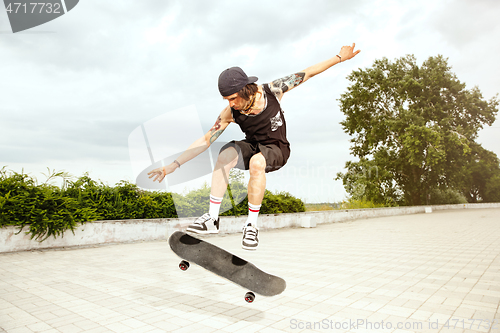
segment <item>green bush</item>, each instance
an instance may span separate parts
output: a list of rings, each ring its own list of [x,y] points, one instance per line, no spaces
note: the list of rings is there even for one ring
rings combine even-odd
[[[67,174],[62,172],[49,174],[46,183],[40,184],[25,173],[7,172],[4,167],[0,171],[0,227],[11,225],[19,227],[19,233],[25,226],[29,226],[29,233],[32,239],[42,241],[51,236],[63,236],[65,231],[74,229],[79,223],[101,220],[172,218],[180,216],[199,216],[208,211],[210,190],[206,183],[201,189],[192,191],[184,196],[172,193],[145,191],[126,181],[121,181],[112,187],[101,182],[96,182],[86,175],[72,181]],[[242,181],[242,172],[236,171],[230,175],[230,183],[221,207],[223,215],[248,215],[248,203],[246,187]],[[287,193],[272,193],[266,190],[261,209],[262,214],[301,212],[306,210],[303,202]],[[58,177],[64,181],[60,188],[48,183]]]
[[[305,212],[305,206],[302,200],[296,198],[286,192],[281,192],[274,194],[266,190],[262,204],[260,212],[262,214],[275,214],[286,213]]]
[[[66,195],[73,198],[78,201],[81,206],[88,207],[96,211],[98,220],[146,219],[151,218],[172,217],[176,217],[176,213],[172,198],[172,194],[168,193],[151,192],[143,191],[134,184],[124,181],[117,183],[116,186],[112,187],[102,183],[98,183],[86,175],[73,182],[69,182],[65,191]]]
[[[0,172],[0,226],[12,225],[19,226],[20,232],[24,226],[29,225],[29,232],[33,238],[42,241],[51,236],[55,237],[64,233],[65,229],[73,231],[77,223],[94,220],[98,216],[95,210],[91,207],[82,207],[77,200],[65,195],[64,190],[46,183],[39,185],[31,178],[28,175],[15,173],[7,174],[4,167]]]
[[[467,199],[463,194],[456,190],[449,188],[444,189],[432,189],[430,192],[430,199],[429,204],[437,205],[452,204],[462,204],[467,203]]]
[[[351,198],[346,202],[342,202],[339,209],[357,209],[376,208],[391,207],[390,205],[386,204],[375,203],[369,200],[365,199],[360,199],[358,200]]]

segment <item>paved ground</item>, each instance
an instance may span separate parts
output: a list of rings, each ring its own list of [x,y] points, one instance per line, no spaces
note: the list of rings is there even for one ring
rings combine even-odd
[[[285,229],[260,233],[261,245],[257,252],[249,253],[240,249],[240,235],[210,237],[211,241],[286,279],[288,287],[282,295],[269,298],[258,296],[252,305],[243,300],[244,290],[196,266],[183,273],[177,267],[179,260],[169,249],[166,242],[138,243],[76,249],[23,252],[0,254],[0,332],[89,332],[388,332],[500,332],[500,209],[473,209],[373,219],[319,226],[314,229]]]

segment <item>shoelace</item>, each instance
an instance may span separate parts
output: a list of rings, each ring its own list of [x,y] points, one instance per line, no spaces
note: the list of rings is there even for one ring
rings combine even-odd
[[[245,238],[255,239],[257,235],[257,233],[256,229],[253,229],[253,228],[249,230],[247,229],[246,228],[245,234]]]
[[[209,214],[205,214],[203,215],[194,222],[194,224],[195,224],[201,225],[207,222],[212,219],[207,215]]]

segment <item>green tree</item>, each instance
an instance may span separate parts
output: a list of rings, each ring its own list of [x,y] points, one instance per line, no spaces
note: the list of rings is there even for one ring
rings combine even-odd
[[[397,203],[407,205],[418,205],[424,203],[431,190],[438,188],[455,188],[462,185],[463,173],[479,130],[486,124],[490,125],[494,122],[498,104],[497,96],[486,102],[477,86],[469,90],[451,71],[446,59],[441,56],[431,57],[419,67],[414,56],[409,55],[391,62],[387,59],[376,60],[371,68],[355,70],[347,78],[353,83],[340,98],[341,110],[347,117],[341,123],[345,132],[352,136],[350,150],[359,160],[346,162],[346,172],[337,174],[337,179],[342,179],[347,192],[377,203]]]
[[[471,153],[469,156],[468,162],[465,166],[463,171],[462,186],[462,191],[466,197],[468,202],[477,202],[481,201],[490,202],[500,202],[500,191],[495,191],[495,188],[500,190],[500,162],[496,154],[483,148],[477,144],[473,144],[471,147]]]
[[[500,175],[498,174],[497,174],[492,177],[491,177],[489,182],[486,184],[484,201],[489,202],[500,202]]]

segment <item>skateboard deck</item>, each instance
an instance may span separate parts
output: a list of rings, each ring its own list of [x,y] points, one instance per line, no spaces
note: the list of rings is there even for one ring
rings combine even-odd
[[[250,303],[254,300],[255,296],[252,292],[265,296],[274,296],[283,292],[286,288],[286,284],[285,280],[277,276],[269,274],[256,267],[255,265],[210,243],[180,231],[175,231],[169,238],[169,244],[173,252],[183,259],[179,265],[182,270],[186,270],[189,266],[189,262],[195,263],[209,271],[222,277],[249,290],[245,296],[245,300]]]

